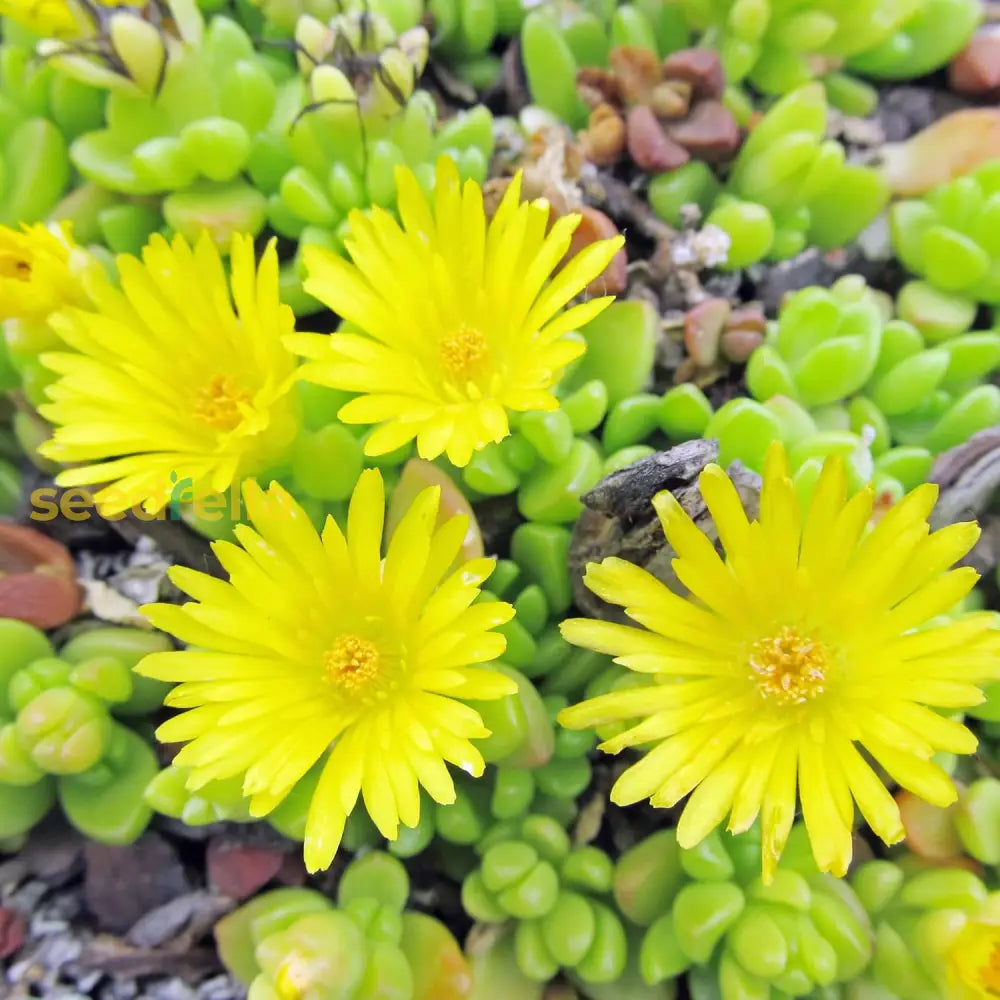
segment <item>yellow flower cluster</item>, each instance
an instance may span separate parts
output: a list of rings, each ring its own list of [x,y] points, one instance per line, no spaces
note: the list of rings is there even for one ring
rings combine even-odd
[[[67,235],[40,227],[0,233],[0,285],[6,317],[48,323],[64,345],[41,359],[57,376],[40,411],[55,429],[42,454],[63,464],[60,485],[99,485],[96,500],[107,515],[141,504],[154,513],[169,503],[177,479],[217,492],[241,489],[249,522],[213,547],[229,581],[176,566],[170,578],[192,601],[146,607],[149,620],[191,647],[146,658],[139,672],[176,684],[168,704],[182,711],[158,730],[162,741],[186,744],[177,756],[194,790],[216,780],[240,778],[254,816],[272,812],[305,775],[320,772],[305,826],[305,857],[311,871],[330,865],[358,799],[387,838],[419,820],[421,788],[438,804],[456,798],[448,763],[477,776],[485,765],[474,742],[490,734],[472,703],[511,695],[515,685],[488,665],[503,653],[511,606],[481,597],[493,560],[459,561],[467,518],[439,519],[440,489],[420,493],[387,539],[381,473],[361,473],[342,530],[331,516],[319,527],[276,481],[284,475],[302,424],[297,382],[313,382],[351,395],[338,414],[346,424],[374,425],[364,449],[375,457],[414,441],[419,455],[465,466],[479,449],[508,436],[510,413],[557,408],[554,387],[584,346],[572,333],[607,307],[608,297],[570,304],[609,264],[622,238],[597,242],[565,261],[578,217],[551,220],[547,203],[522,201],[517,177],[489,219],[481,190],[443,157],[429,198],[409,169],[397,171],[399,221],[380,208],[349,216],[348,261],[318,247],[305,250],[306,289],[345,321],[334,334],[295,333],[292,311],[280,301],[278,253],[273,240],[257,258],[251,236],[235,235],[226,262],[208,235],[194,243],[154,236],[140,257],[119,256],[116,283],[92,267],[79,279]],[[934,803],[947,806],[956,792],[934,755],[973,752],[977,741],[951,714],[982,701],[981,684],[1000,678],[1000,635],[986,613],[928,625],[970,592],[977,574],[954,566],[977,541],[973,523],[929,530],[936,488],[922,485],[871,527],[874,491],[849,496],[842,462],[829,459],[804,512],[778,444],[767,455],[759,518],[749,519],[727,474],[710,465],[699,484],[723,550],[721,554],[669,492],[653,498],[685,597],[621,558],[588,566],[585,584],[635,623],[570,619],[561,628],[569,642],[606,654],[648,682],[564,709],[560,722],[574,729],[627,723],[602,749],[641,751],[613,786],[613,801],[670,807],[686,801],[676,834],[681,845],[694,846],[725,820],[734,833],[762,823],[764,880],[771,880],[800,806],[819,868],[843,876],[850,862],[856,810],[887,844],[902,839],[901,816],[884,777]]]
[[[350,502],[345,531],[329,516],[319,533],[301,506],[276,482],[262,490],[253,477],[281,476],[301,426],[296,382],[307,379],[360,394],[340,412],[346,422],[383,424],[368,440],[368,452],[381,453],[416,437],[420,452],[465,464],[475,450],[508,434],[507,411],[557,407],[551,388],[583,344],[566,336],[609,304],[607,297],[564,308],[607,265],[622,240],[598,242],[563,264],[578,216],[550,222],[546,203],[521,204],[519,177],[488,221],[479,184],[460,182],[451,159],[440,160],[433,200],[422,195],[412,171],[397,171],[401,226],[381,209],[351,215],[350,264],[318,249],[307,253],[308,288],[353,327],[331,335],[295,334],[292,311],[280,301],[277,251],[273,240],[257,261],[251,236],[234,235],[226,264],[212,240],[152,237],[141,256],[119,255],[116,282],[96,272],[80,287],[67,279],[68,247],[40,228],[0,236],[10,248],[0,280],[17,283],[10,309],[43,317],[62,343],[40,359],[57,376],[39,413],[55,427],[41,453],[65,466],[56,479],[61,486],[95,485],[98,509],[109,516],[140,505],[153,514],[170,502],[177,481],[215,492],[241,488],[248,521],[214,549],[229,581],[177,566],[170,576],[193,602],[144,608],[151,622],[192,647],[144,660],[139,672],[177,684],[167,702],[183,712],[160,727],[161,740],[186,743],[176,762],[190,768],[190,788],[239,775],[255,816],[270,813],[308,772],[321,768],[305,832],[305,857],[311,871],[329,866],[359,795],[381,833],[390,838],[419,820],[420,788],[440,804],[456,798],[448,763],[477,776],[485,765],[473,741],[490,735],[471,703],[512,694],[511,679],[484,666],[503,654],[506,640],[492,629],[514,616],[510,604],[477,599],[495,563],[484,557],[456,565],[469,525],[463,515],[438,523],[439,487],[428,488],[414,499],[383,547],[384,488],[378,471],[363,471]]]

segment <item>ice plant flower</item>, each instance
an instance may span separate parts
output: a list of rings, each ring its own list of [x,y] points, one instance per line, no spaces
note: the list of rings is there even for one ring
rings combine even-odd
[[[613,801],[625,805],[648,797],[655,806],[671,807],[690,794],[676,832],[682,847],[695,846],[729,815],[728,829],[743,833],[761,816],[763,878],[771,879],[800,802],[815,859],[822,870],[844,875],[851,859],[855,802],[870,827],[888,844],[904,837],[897,805],[868,760],[875,760],[895,782],[936,805],[947,806],[957,796],[950,778],[931,758],[936,752],[971,753],[977,741],[965,727],[934,710],[953,712],[985,700],[978,684],[1000,677],[1000,636],[988,611],[943,624],[928,623],[964,598],[978,579],[973,568],[948,569],[971,549],[980,531],[974,523],[959,523],[931,533],[926,520],[937,498],[935,485],[923,484],[899,502],[869,531],[875,493],[869,486],[848,499],[844,467],[839,457],[827,460],[804,514],[780,444],[773,444],[766,457],[759,520],[749,521],[730,478],[715,464],[704,469],[699,485],[724,549],[724,559],[669,492],[652,499],[667,540],[677,555],[672,566],[691,596],[681,597],[637,566],[615,557],[587,566],[586,585],[642,627],[582,619],[564,621],[561,631],[570,642],[612,655],[618,663],[655,679],[655,685],[603,695],[562,711],[559,721],[571,728],[596,727],[615,720],[638,720],[626,731],[601,745],[608,753],[639,745],[648,752],[621,776],[612,790]]]
[[[509,435],[508,411],[553,410],[559,405],[550,391],[565,366],[583,352],[583,343],[566,337],[608,306],[612,297],[596,298],[564,310],[565,306],[602,272],[623,243],[622,237],[596,242],[578,253],[554,278],[581,217],[565,215],[548,228],[550,212],[545,200],[521,204],[521,175],[513,178],[492,220],[487,220],[481,186],[471,179],[462,184],[453,160],[443,156],[438,162],[434,198],[426,199],[413,172],[400,166],[395,172],[401,225],[383,208],[351,212],[345,244],[351,263],[316,245],[305,247],[306,290],[360,331],[296,337],[288,342],[310,360],[301,368],[304,379],[359,394],[339,411],[341,420],[354,424],[380,424],[366,441],[366,453],[374,456],[394,450],[416,438],[419,456],[430,460],[444,453],[454,465],[466,466],[475,450]]]
[[[994,920],[977,920],[967,922],[950,944],[947,951],[948,993],[949,1000],[990,1000],[1000,997],[1000,924]],[[997,910],[995,903],[991,909]]]
[[[251,524],[236,527],[238,545],[221,541],[213,546],[230,582],[174,566],[170,578],[197,603],[152,605],[142,609],[152,624],[199,648],[146,657],[137,668],[141,674],[178,683],[167,703],[188,710],[160,726],[158,737],[166,743],[188,741],[174,762],[191,768],[189,788],[242,774],[252,814],[262,817],[274,808],[329,749],[308,813],[305,834],[305,860],[311,872],[328,867],[336,851],[347,819],[359,797],[382,834],[394,840],[400,822],[411,827],[418,823],[421,785],[437,803],[452,803],[456,794],[446,761],[478,777],[485,764],[471,740],[490,735],[480,716],[465,700],[488,700],[514,692],[514,682],[484,665],[504,652],[505,638],[490,629],[513,618],[513,608],[497,600],[474,603],[495,562],[487,558],[473,559],[452,570],[467,529],[467,516],[458,514],[436,527],[440,488],[433,486],[419,493],[391,536],[383,561],[384,486],[378,470],[362,472],[350,502],[345,535],[331,517],[318,535],[305,513],[277,483],[264,491],[251,480],[243,488]]]
[[[0,225],[0,322],[14,319],[30,323],[44,322],[53,312],[66,305],[85,302],[77,275],[78,265],[87,254],[72,242],[69,226],[47,226],[40,223],[15,229]]]
[[[72,37],[80,33],[80,25],[67,0],[0,0],[0,16],[17,23],[39,35],[47,37]]]
[[[61,376],[46,390],[51,400],[38,411],[56,427],[53,435],[39,450],[48,458],[77,467],[61,471],[56,481],[65,487],[107,483],[95,495],[96,504],[106,516],[141,505],[152,514],[163,509],[179,482],[188,482],[195,493],[223,492],[240,478],[264,472],[283,460],[299,426],[294,385],[295,358],[283,345],[283,337],[295,328],[291,309],[280,302],[277,253],[273,240],[256,265],[252,237],[238,233],[231,242],[231,276],[227,279],[219,252],[206,233],[193,248],[178,234],[171,243],[155,234],[139,259],[125,254],[117,258],[121,289],[104,277],[89,284],[90,308],[66,308],[49,321],[73,351],[44,353],[40,361]]]

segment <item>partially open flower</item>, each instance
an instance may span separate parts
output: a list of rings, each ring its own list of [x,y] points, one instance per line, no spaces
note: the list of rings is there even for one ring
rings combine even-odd
[[[15,319],[27,322],[43,322],[54,312],[66,305],[81,304],[84,300],[79,280],[80,267],[89,259],[84,251],[74,245],[67,226],[35,224],[18,230],[0,225],[0,321]]]

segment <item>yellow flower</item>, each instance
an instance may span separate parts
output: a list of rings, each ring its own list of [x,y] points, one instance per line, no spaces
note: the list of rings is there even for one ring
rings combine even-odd
[[[67,0],[0,0],[0,16],[17,23],[37,34],[47,37],[74,37],[80,33],[79,22],[73,13]]]
[[[282,344],[282,337],[294,329],[293,313],[279,301],[278,258],[273,240],[256,267],[251,236],[235,235],[231,246],[231,277],[227,280],[218,250],[206,233],[193,249],[178,235],[170,244],[155,234],[139,259],[126,255],[119,256],[120,291],[104,278],[89,288],[92,309],[66,309],[50,321],[73,351],[42,354],[41,361],[61,376],[46,390],[52,402],[38,409],[56,428],[52,439],[40,449],[45,456],[63,463],[93,463],[61,472],[56,482],[64,486],[107,483],[94,497],[103,513],[113,514],[141,504],[150,512],[162,510],[178,483],[188,481],[195,492],[222,492],[242,477],[266,471],[283,458],[299,427],[294,383],[295,359]]]
[[[948,1000],[998,1000],[1000,996],[1000,923],[994,921],[970,920],[952,940],[947,950]]]
[[[68,225],[49,227],[41,223],[16,229],[0,225],[0,321],[15,319],[31,323],[43,322],[56,310],[66,305],[83,301],[77,270],[84,259],[89,259],[84,251],[72,244]]]
[[[337,850],[346,820],[360,796],[382,835],[394,840],[400,822],[410,827],[418,823],[420,785],[439,803],[452,803],[456,794],[445,761],[478,777],[485,763],[470,740],[489,736],[478,712],[462,701],[491,699],[514,692],[515,684],[494,670],[472,666],[493,660],[505,651],[505,638],[489,629],[511,620],[513,608],[493,600],[473,604],[495,561],[475,558],[450,573],[467,529],[466,515],[457,515],[435,528],[441,488],[432,486],[419,494],[393,533],[382,561],[384,490],[379,471],[363,472],[349,506],[346,537],[331,517],[319,536],[303,511],[277,483],[264,493],[252,480],[244,486],[244,500],[255,529],[242,525],[235,530],[241,546],[219,542],[213,546],[230,582],[175,566],[170,578],[198,603],[153,605],[142,609],[152,623],[200,649],[151,655],[136,668],[144,675],[181,683],[168,697],[168,704],[189,710],[162,725],[157,734],[165,743],[188,741],[175,762],[192,768],[188,787],[242,774],[252,814],[262,816],[276,807],[305,773],[330,749],[309,808],[305,837],[305,859],[311,872],[328,866]]]
[[[76,38],[87,33],[92,17],[88,9],[70,0],[0,0],[0,16],[10,20],[45,38]],[[96,0],[96,5],[111,7],[125,4],[120,0]]]
[[[974,614],[944,625],[921,626],[952,607],[972,589],[978,577],[971,567],[947,570],[972,547],[980,531],[970,522],[930,532],[926,519],[936,500],[936,487],[927,483],[906,496],[866,534],[875,493],[868,487],[848,500],[842,460],[827,460],[804,515],[789,473],[783,448],[775,443],[767,453],[759,521],[749,522],[731,480],[714,464],[701,474],[700,487],[725,551],[725,560],[668,492],[652,500],[667,539],[677,554],[672,566],[691,596],[682,598],[635,565],[613,557],[587,567],[586,586],[624,611],[642,627],[578,619],[562,624],[568,641],[615,656],[620,664],[654,679],[654,685],[612,693],[564,710],[559,720],[570,728],[595,727],[617,720],[642,720],[601,747],[609,752],[645,745],[649,752],[618,779],[611,796],[620,805],[649,798],[655,806],[670,807],[690,793],[676,832],[682,846],[693,847],[729,815],[728,829],[743,833],[761,816],[763,876],[770,880],[793,823],[798,796],[818,867],[842,876],[850,863],[855,802],[870,827],[888,844],[904,837],[898,808],[862,750],[900,785],[942,807],[957,797],[949,776],[930,759],[935,752],[971,753],[977,741],[965,727],[932,709],[954,712],[984,700],[978,684],[1000,677],[1000,638],[990,613]]]
[[[338,416],[347,423],[380,424],[365,444],[369,456],[389,452],[416,438],[419,455],[430,460],[444,453],[454,465],[465,466],[475,450],[509,435],[508,411],[553,410],[559,405],[550,391],[565,366],[583,352],[583,344],[566,336],[599,314],[612,297],[597,298],[562,311],[606,266],[624,242],[621,237],[596,243],[579,252],[553,279],[552,274],[566,254],[580,216],[564,216],[546,233],[550,210],[545,200],[520,204],[520,174],[511,182],[492,221],[487,222],[480,185],[470,179],[462,186],[454,162],[444,156],[438,162],[434,199],[427,201],[410,169],[396,169],[400,224],[381,208],[349,214],[350,236],[344,241],[353,264],[320,247],[305,248],[306,290],[363,333],[339,332],[331,336],[299,335],[290,341],[293,349],[311,359],[302,369],[303,378],[360,395],[343,407]]]

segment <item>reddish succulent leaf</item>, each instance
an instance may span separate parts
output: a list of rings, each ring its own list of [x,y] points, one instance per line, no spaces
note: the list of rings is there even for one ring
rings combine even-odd
[[[16,618],[41,628],[51,628],[65,624],[81,611],[83,594],[76,580],[76,571],[70,552],[60,543],[29,527],[0,523],[0,617]]]
[[[963,855],[963,848],[955,827],[955,809],[937,807],[906,791],[899,791],[896,796],[903,825],[906,831],[906,844],[914,854],[929,860],[949,860]]]
[[[27,932],[27,925],[25,919],[16,911],[9,907],[0,907],[0,960],[6,959],[13,955],[23,945]]]
[[[446,473],[430,462],[420,459],[411,459],[405,465],[398,481],[390,496],[386,519],[386,536],[390,537],[415,498],[425,488],[436,485],[442,489],[438,516],[439,525],[457,514],[464,514],[470,519],[460,556],[464,561],[484,556],[484,548],[476,516],[465,496]]]
[[[583,206],[577,211],[581,216],[581,221],[574,234],[563,263],[568,261],[585,247],[601,240],[619,236],[619,230],[613,221],[603,212],[590,206]],[[592,295],[620,294],[625,290],[627,281],[627,252],[622,248],[616,254],[604,271],[587,286],[586,293]]]

